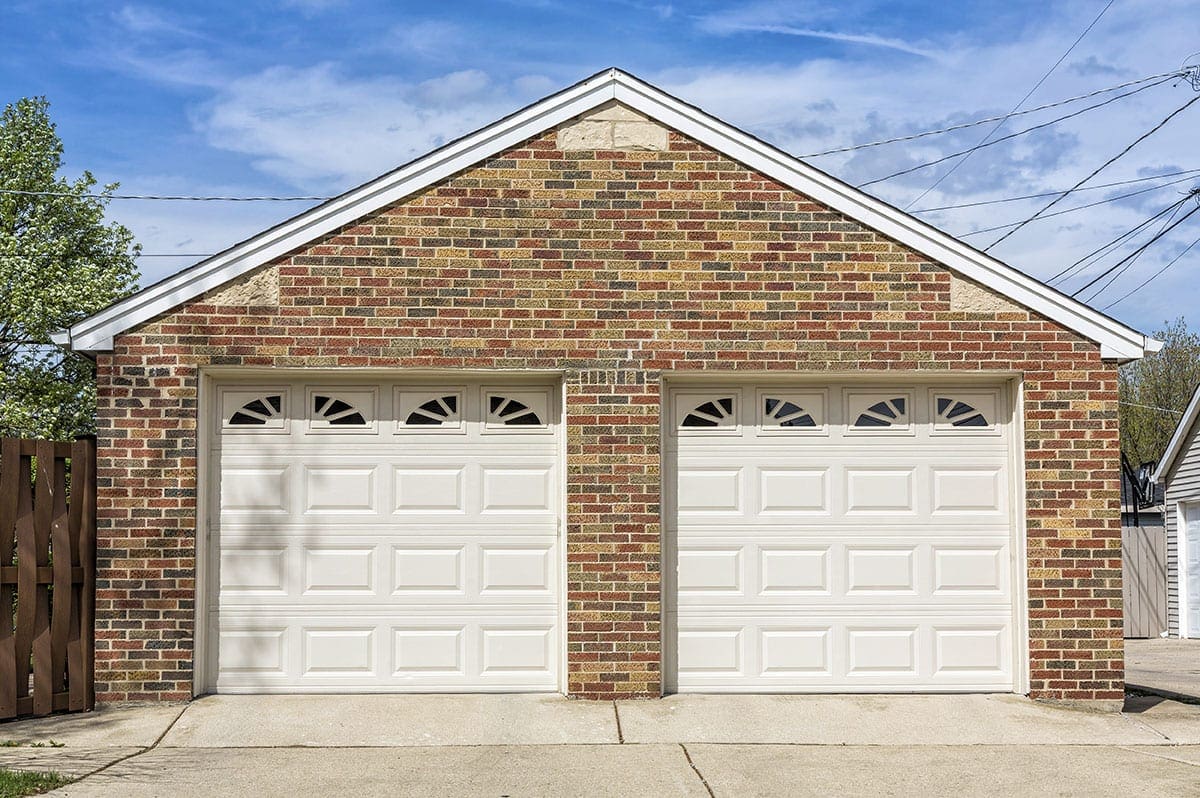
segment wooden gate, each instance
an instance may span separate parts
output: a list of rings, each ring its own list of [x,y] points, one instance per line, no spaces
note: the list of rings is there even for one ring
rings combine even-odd
[[[1122,526],[1123,597],[1124,601],[1124,638],[1154,638],[1167,629],[1167,566],[1166,533],[1162,524]]]
[[[94,709],[94,631],[96,508],[95,439],[82,438],[72,443],[8,438],[0,439],[0,719],[24,715],[45,715],[58,711],[82,711]]]

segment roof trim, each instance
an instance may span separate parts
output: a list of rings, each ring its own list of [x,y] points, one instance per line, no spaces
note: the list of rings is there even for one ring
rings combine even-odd
[[[985,254],[922,221],[835,178],[758,139],[616,68],[597,74],[251,238],[162,281],[148,287],[75,324],[55,337],[56,342],[81,352],[111,351],[115,336],[378,209],[382,208],[611,100],[616,100],[874,229],[1100,345],[1102,358],[1129,361],[1157,350],[1160,345],[1139,332]]]
[[[1169,474],[1176,459],[1182,451],[1200,413],[1200,386],[1197,387],[1168,444],[1165,452],[1150,480],[1157,484]]]

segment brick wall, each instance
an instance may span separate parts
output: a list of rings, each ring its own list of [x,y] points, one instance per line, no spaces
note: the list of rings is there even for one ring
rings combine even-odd
[[[1120,699],[1123,679],[1115,367],[1100,360],[1098,346],[1017,307],[977,313],[951,310],[952,275],[937,264],[673,132],[664,152],[561,152],[552,131],[276,261],[280,302],[268,307],[213,303],[205,296],[116,339],[114,353],[99,357],[100,507],[97,686],[101,701],[183,698],[191,691],[196,493],[197,368],[206,365],[519,369],[561,369],[567,382],[568,494],[568,693],[593,698],[656,696],[660,690],[660,380],[663,370],[810,372],[853,370],[956,373],[1010,371],[1024,376],[1032,694],[1041,698]]]

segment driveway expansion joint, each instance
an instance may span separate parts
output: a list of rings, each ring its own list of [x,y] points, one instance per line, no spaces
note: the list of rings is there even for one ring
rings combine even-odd
[[[695,764],[689,752],[683,743],[678,743],[681,749],[689,766],[699,779],[710,797],[715,798],[715,793],[707,780]]]

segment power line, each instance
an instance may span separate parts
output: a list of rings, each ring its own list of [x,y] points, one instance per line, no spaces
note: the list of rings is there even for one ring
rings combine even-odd
[[[1152,243],[1160,239],[1165,233],[1183,205],[1180,205],[1169,215],[1156,235],[1151,238],[1147,245],[1140,248],[1130,257],[1124,260],[1123,264],[1112,274],[1108,281],[1092,294],[1089,301],[1094,301],[1122,275],[1131,268]]]
[[[909,213],[916,214],[1008,203],[1025,200],[1053,196],[1067,189],[1057,189],[1043,192],[1012,197],[911,210]],[[1095,185],[1077,189],[1077,192],[1098,190],[1182,175],[1189,175],[1200,173],[1200,169],[1191,169]]]
[[[266,202],[325,201],[332,198],[321,196],[206,196],[118,194],[92,193],[77,194],[72,192],[38,191],[30,191],[11,189],[0,189],[0,195],[11,195],[49,197],[76,197],[97,199],[213,202]]]
[[[1104,106],[1167,82],[1170,78],[1165,78],[1154,83],[1147,84],[1062,116],[986,142],[967,149],[958,151],[928,162],[922,163],[857,185],[859,189],[933,166],[985,147],[990,147],[1029,133],[1067,120]]]
[[[1196,245],[1200,244],[1200,239],[1196,239],[1195,241],[1183,248],[1183,252],[1179,253],[1175,257],[1170,259],[1168,263],[1149,277],[1137,287],[1120,299],[1111,302],[1104,306],[1104,310],[1109,310],[1110,307],[1121,304],[1121,302],[1125,301],[1158,278],[1165,271],[1169,269],[1177,263]]]
[[[1095,26],[1114,3],[1116,0],[1110,0],[1106,5],[1063,54],[1011,110],[996,125],[975,147],[965,153],[963,157],[937,179],[919,195],[905,206],[905,210],[913,206],[932,191],[967,161],[975,151],[981,147],[1004,126],[1010,116],[1017,111],[1032,96]]]
[[[1130,236],[1138,234],[1142,228],[1150,226],[1159,216],[1164,216],[1187,202],[1189,198],[1185,197],[1169,205],[1146,220],[1130,228],[1116,238],[1090,252],[1044,282],[1050,286],[1073,271],[1093,258],[1106,250],[1111,250]]]
[[[1116,196],[1081,205],[1075,206],[1039,217],[1039,221],[1052,218],[1105,204],[1118,201],[1142,194],[1159,190],[1194,179],[1189,176],[1159,185],[1141,189]],[[1018,221],[985,228],[961,234],[960,238],[991,232],[1014,226],[1022,222]]]
[[[1160,276],[1183,257],[1187,252],[1200,243],[1200,238],[1197,238],[1176,256],[1152,275],[1136,287],[1113,302],[1103,308],[1107,310],[1124,301],[1138,292]]]
[[[1140,253],[1170,232],[1200,210],[1199,204],[1181,218],[1173,222],[1132,253],[1119,261],[1091,280],[1083,286],[1071,294],[1072,297],[1077,297],[1110,274],[1125,263],[1140,255]]]
[[[1183,412],[1177,410],[1155,406],[1146,405],[1142,404],[1119,400],[1117,404],[1128,406],[1154,410],[1182,416]]]
[[[1174,70],[1137,79],[1027,109],[1004,115],[994,116],[932,130],[880,140],[830,149],[818,152],[798,155],[797,158],[811,158],[860,150],[895,143],[911,141],[935,135],[958,131],[1009,118],[1027,115],[1050,109],[1161,78],[1168,78],[1186,76],[1186,70]]]
[[[1073,191],[1078,188],[1129,152],[1140,143],[1159,131],[1176,116],[1200,100],[1200,94],[1197,95],[1176,109],[1155,126],[1140,136],[1121,151],[1092,172],[1070,189],[1053,200],[1023,222],[1007,232],[982,250],[986,252],[1017,232],[1027,224],[1040,216],[1067,196]]]

